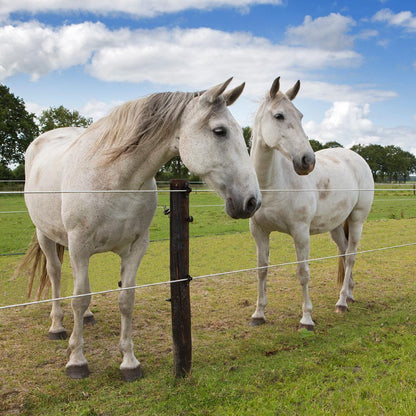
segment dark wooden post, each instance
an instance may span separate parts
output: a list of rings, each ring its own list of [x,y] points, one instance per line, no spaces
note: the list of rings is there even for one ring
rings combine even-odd
[[[189,192],[192,192],[188,180],[170,180],[170,187],[171,191],[186,191],[184,192],[170,192],[170,277],[172,281],[183,279],[188,280],[178,283],[171,283],[171,301],[172,321],[174,374],[176,378],[183,377],[191,373],[192,357],[191,320],[189,280],[189,224],[190,220],[189,211]]]

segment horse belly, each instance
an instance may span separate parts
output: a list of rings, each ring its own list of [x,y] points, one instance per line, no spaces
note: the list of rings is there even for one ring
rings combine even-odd
[[[84,194],[74,195],[71,199],[68,195],[64,195],[62,209],[64,226],[70,236],[70,240],[89,247],[91,254],[109,251],[119,253],[136,241],[141,238],[147,238],[149,228],[157,207],[157,195],[152,193],[122,195],[118,194],[95,193],[88,195]]]
[[[310,225],[310,234],[318,234],[331,231],[337,227],[345,221],[353,210],[355,204],[355,200],[341,198],[336,201],[330,201],[318,203],[317,210]]]

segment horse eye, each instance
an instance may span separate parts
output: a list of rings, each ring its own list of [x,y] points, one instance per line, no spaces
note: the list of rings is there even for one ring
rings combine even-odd
[[[223,127],[217,127],[212,130],[215,135],[221,137],[225,137],[227,133],[227,130]]]
[[[284,115],[281,113],[276,113],[274,116],[275,119],[282,121],[285,119]]]

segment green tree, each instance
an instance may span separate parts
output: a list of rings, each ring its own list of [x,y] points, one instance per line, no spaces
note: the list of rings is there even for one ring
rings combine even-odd
[[[35,114],[26,112],[24,101],[10,92],[9,88],[0,84],[0,163],[5,166],[16,163],[22,163],[24,158],[24,153],[30,143],[39,133],[38,127],[35,122]]]
[[[6,164],[0,163],[0,179],[5,180],[9,180],[14,179],[13,177],[13,173],[12,171]]]
[[[323,146],[323,148],[333,148],[344,147],[338,142],[334,141],[330,141],[326,143]]]
[[[246,145],[248,151],[250,154],[251,149],[251,145],[252,131],[251,127],[247,126],[248,127],[243,127],[243,135]]]
[[[359,144],[351,147],[351,151],[352,150],[359,154],[365,159],[371,170],[375,181],[383,181],[386,174],[387,174],[386,159],[386,150],[383,146],[376,144],[371,144],[366,146]]]
[[[398,146],[389,145],[385,147],[386,153],[385,165],[386,169],[386,173],[390,181],[401,181],[405,182],[410,173],[413,173],[415,168],[415,157],[411,153],[404,151]]]
[[[24,180],[25,178],[25,169],[24,164],[20,164],[12,171],[13,177],[13,179],[18,180]]]
[[[324,148],[322,144],[322,143],[317,140],[313,139],[310,139],[309,141],[312,148],[314,152],[321,150]]]
[[[47,110],[44,110],[38,119],[41,133],[58,128],[65,127],[88,127],[92,122],[92,118],[87,118],[81,115],[78,111],[74,110],[71,111],[63,106],[57,107],[52,107]]]

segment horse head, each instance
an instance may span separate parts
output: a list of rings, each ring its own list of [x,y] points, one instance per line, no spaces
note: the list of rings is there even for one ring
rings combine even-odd
[[[183,113],[179,133],[179,153],[183,162],[193,173],[198,175],[226,201],[226,213],[233,218],[250,218],[261,205],[261,196],[255,171],[249,157],[241,129],[227,108],[236,101],[244,89],[244,83],[229,91],[225,91],[232,79],[225,82],[209,89],[197,96],[188,104]]]
[[[300,175],[307,175],[314,169],[315,163],[315,156],[308,139],[303,129],[301,121],[303,116],[299,110],[293,105],[292,101],[296,96],[300,88],[300,81],[297,81],[293,87],[284,93],[280,91],[280,76],[274,80],[269,92],[256,115],[256,129],[261,135],[264,141],[268,147],[278,150],[287,158],[293,162],[293,166],[296,172]]]

